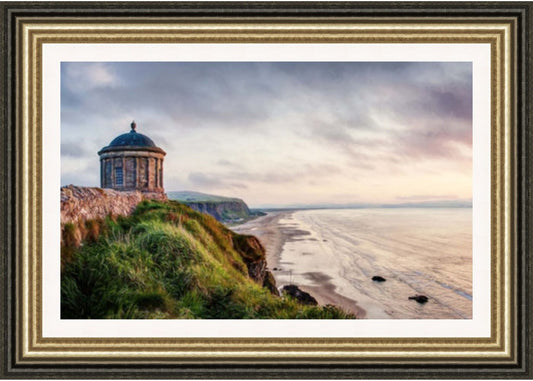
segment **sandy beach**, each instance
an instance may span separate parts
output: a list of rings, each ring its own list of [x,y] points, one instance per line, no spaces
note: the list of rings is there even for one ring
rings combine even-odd
[[[287,274],[284,270],[281,260],[281,255],[284,245],[288,242],[298,240],[309,233],[299,229],[293,228],[289,225],[280,223],[280,221],[289,219],[294,211],[271,211],[265,216],[259,217],[244,224],[231,227],[232,230],[238,233],[253,235],[259,239],[265,248],[268,267],[276,279],[278,287],[292,282],[287,282]],[[341,307],[346,311],[354,313],[359,318],[366,318],[367,312],[356,301],[335,292],[336,288],[328,275],[321,272],[306,272],[305,276],[313,285],[297,285],[303,290],[310,293],[321,305],[332,304]]]
[[[377,209],[328,210],[299,210],[273,211],[264,216],[232,228],[236,232],[257,236],[266,249],[268,266],[275,278],[278,287],[293,284],[313,295],[321,305],[332,304],[354,313],[360,318],[373,319],[468,319],[472,317],[472,256],[471,209]],[[424,295],[428,297],[428,302],[420,304],[408,299],[415,295]],[[376,282],[371,279],[378,274],[387,281]]]

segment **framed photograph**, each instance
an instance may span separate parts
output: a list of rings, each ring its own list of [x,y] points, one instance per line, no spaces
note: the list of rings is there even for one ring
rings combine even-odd
[[[1,302],[3,338],[2,376],[8,378],[488,378],[531,378],[529,348],[531,285],[529,257],[531,144],[526,122],[530,114],[529,3],[391,3],[277,2],[52,3],[2,3],[3,77],[1,187],[2,273]]]

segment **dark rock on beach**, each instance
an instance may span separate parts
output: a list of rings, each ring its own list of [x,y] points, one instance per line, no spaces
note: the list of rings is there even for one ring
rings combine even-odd
[[[318,303],[316,299],[308,293],[299,289],[296,285],[285,285],[282,289],[282,293],[290,296],[296,299],[299,303],[307,305],[318,305]]]
[[[374,276],[373,275],[372,280],[378,282],[382,282],[386,281],[386,279],[380,276]]]
[[[414,300],[421,304],[428,302],[428,297],[424,295],[417,295],[409,297],[409,300]]]

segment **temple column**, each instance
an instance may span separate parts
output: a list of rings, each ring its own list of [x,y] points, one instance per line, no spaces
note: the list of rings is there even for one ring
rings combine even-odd
[[[148,189],[149,187],[149,158],[145,157],[143,160],[144,170],[144,178],[143,187],[144,189]]]
[[[153,190],[154,189],[154,185],[155,179],[154,173],[151,173],[151,177],[149,172],[149,178],[148,176],[149,182],[149,187],[148,185],[149,190]],[[150,172],[153,172],[153,169],[155,169],[155,159],[151,158],[149,158],[149,168]],[[153,167],[152,165],[153,162]],[[151,182],[149,181],[152,180]]]
[[[155,161],[155,182],[154,187],[157,188],[159,187],[159,170],[160,160],[156,158]]]
[[[159,169],[159,188],[163,189],[163,159],[161,159],[161,161]]]
[[[111,163],[111,187],[114,188],[116,187],[115,178],[115,158],[113,157],[109,159]]]
[[[107,171],[107,160],[108,160],[107,158],[103,160],[104,168],[104,181],[103,179],[104,187],[106,188],[110,187],[109,186],[107,179],[109,175]]]
[[[140,185],[140,160],[138,156],[136,158],[135,156],[136,170],[136,175],[135,188],[138,189]]]

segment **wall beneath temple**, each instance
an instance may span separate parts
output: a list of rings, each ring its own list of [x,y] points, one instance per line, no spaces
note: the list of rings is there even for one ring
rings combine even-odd
[[[61,188],[61,223],[84,221],[95,219],[102,219],[109,215],[122,216],[130,215],[141,201],[148,199],[153,199],[163,201],[167,200],[166,194],[158,192],[149,192],[131,191],[127,192],[93,187],[82,187],[71,185]]]

